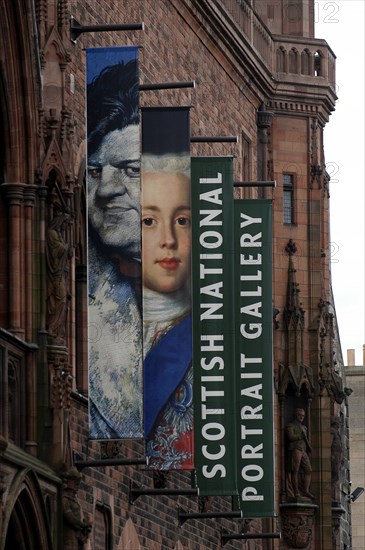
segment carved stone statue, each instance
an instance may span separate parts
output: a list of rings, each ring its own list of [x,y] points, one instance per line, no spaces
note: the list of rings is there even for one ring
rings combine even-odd
[[[73,468],[69,468],[63,477],[64,484],[62,498],[64,529],[64,545],[71,550],[78,550],[84,547],[91,530],[91,524],[83,518],[80,505],[77,499],[77,492],[80,481],[80,474]]]
[[[66,318],[68,291],[67,279],[68,277],[68,262],[72,255],[72,248],[65,240],[63,232],[66,225],[70,223],[70,214],[62,212],[55,216],[49,225],[48,229],[46,245],[46,256],[48,275],[47,298],[47,328],[49,335],[55,338],[59,342],[64,340],[66,332]]]
[[[314,497],[310,492],[311,475],[312,469],[310,459],[308,455],[311,451],[311,447],[309,441],[307,433],[307,427],[303,425],[305,414],[304,409],[298,408],[295,412],[293,421],[286,426],[287,448],[288,455],[287,460],[288,469],[287,473],[288,489],[288,493],[296,498],[304,496],[313,499]],[[301,484],[300,474],[303,474],[303,483]]]

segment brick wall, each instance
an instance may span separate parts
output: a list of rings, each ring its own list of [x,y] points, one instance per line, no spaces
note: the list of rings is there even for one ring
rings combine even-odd
[[[147,83],[196,80],[197,88],[168,91],[145,91],[141,93],[141,105],[191,105],[191,135],[245,135],[251,143],[252,178],[256,176],[256,109],[262,100],[255,92],[255,84],[242,88],[242,81],[236,67],[225,57],[221,47],[210,40],[203,27],[210,22],[200,22],[190,2],[171,2],[164,0],[158,2],[123,2],[89,1],[86,8],[84,2],[72,2],[70,12],[81,24],[132,22],[144,22],[146,30],[122,33],[81,35],[76,45],[70,43],[68,47],[71,57],[66,74],[66,82],[70,82],[70,74],[75,77],[75,91],[72,95],[66,85],[66,100],[72,108],[76,123],[76,141],[79,148],[85,138],[84,100],[85,90],[85,48],[99,46],[140,45],[140,82]],[[95,508],[98,502],[110,507],[113,517],[112,526],[115,548],[123,549],[123,531],[129,518],[133,523],[141,546],[145,550],[177,548],[179,541],[184,549],[220,549],[220,530],[223,526],[230,532],[239,532],[242,522],[238,520],[191,520],[178,527],[177,505],[187,511],[198,511],[198,497],[140,496],[133,504],[129,504],[129,487],[131,482],[149,487],[153,486],[152,472],[144,472],[143,466],[120,466],[113,468],[87,468],[83,470],[83,478],[78,495],[84,513],[99,525]],[[74,399],[70,421],[72,448],[86,460],[100,458],[100,444],[87,440],[87,404],[81,399]],[[235,179],[241,179],[241,144],[192,144],[192,155],[235,155]],[[168,487],[188,489],[191,485],[190,473],[173,472],[168,475]],[[144,457],[144,445],[139,442],[122,442],[120,454],[125,457]],[[229,498],[209,498],[208,510],[231,511],[231,503]],[[242,548],[242,541],[232,541],[229,548]],[[260,529],[260,524],[247,524],[248,529]]]

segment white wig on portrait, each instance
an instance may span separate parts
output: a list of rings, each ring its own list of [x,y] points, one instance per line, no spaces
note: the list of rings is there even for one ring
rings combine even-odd
[[[180,173],[184,175],[190,180],[191,160],[190,155],[186,154],[173,154],[169,153],[164,155],[152,155],[150,154],[142,155],[142,175],[145,173]]]

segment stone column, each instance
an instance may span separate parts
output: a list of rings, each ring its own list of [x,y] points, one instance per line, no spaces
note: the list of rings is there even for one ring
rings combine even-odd
[[[33,310],[33,237],[33,211],[34,207],[36,186],[32,185],[27,185],[24,189],[24,218],[25,222],[24,233],[25,237],[24,241],[25,248],[24,252],[25,258],[25,320],[25,338],[28,342],[33,340],[33,324],[32,320]]]
[[[25,184],[19,183],[6,183],[1,185],[8,203],[9,253],[8,251],[9,273],[9,314],[8,327],[11,332],[21,338],[24,338],[24,326],[22,326],[22,301],[24,295],[23,290],[23,280],[24,266],[22,260],[22,255],[24,250],[22,240],[22,215],[23,199]]]
[[[268,157],[267,152],[268,136],[267,131],[271,126],[273,114],[272,112],[266,110],[266,106],[263,102],[257,111],[257,116],[256,121],[258,129],[257,159],[257,179],[260,181],[267,181],[267,171]],[[265,198],[265,188],[258,188],[258,194],[260,198]]]

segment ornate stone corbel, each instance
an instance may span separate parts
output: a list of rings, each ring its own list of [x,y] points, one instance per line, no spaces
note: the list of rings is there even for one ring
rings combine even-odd
[[[312,540],[314,524],[314,511],[318,507],[314,505],[310,507],[305,505],[298,505],[294,507],[286,507],[282,508],[282,533],[285,546],[283,548],[287,549],[298,548],[310,550]]]
[[[48,346],[48,351],[50,375],[51,398],[50,405],[52,409],[70,409],[70,396],[72,388],[72,382],[71,367],[68,363],[68,354],[66,348],[55,346]]]

